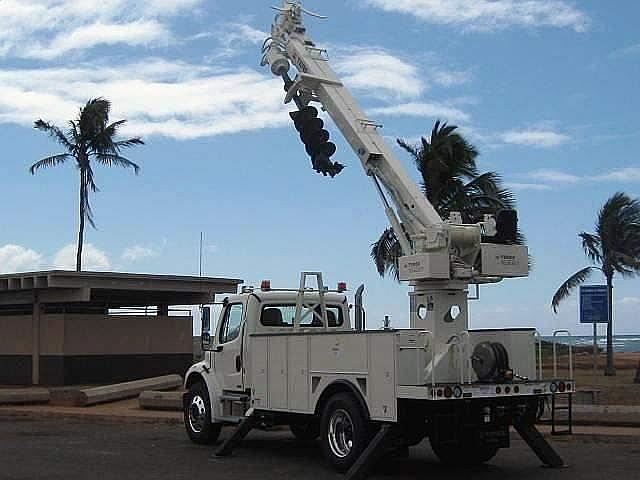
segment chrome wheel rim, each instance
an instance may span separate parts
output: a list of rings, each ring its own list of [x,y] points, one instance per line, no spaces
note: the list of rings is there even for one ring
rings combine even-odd
[[[193,432],[200,433],[204,429],[206,422],[206,405],[203,398],[199,395],[195,395],[192,399],[189,408],[189,425]]]
[[[353,446],[354,431],[353,422],[348,412],[342,409],[339,409],[333,412],[329,421],[328,436],[329,445],[332,452],[337,458],[345,458],[351,453]]]

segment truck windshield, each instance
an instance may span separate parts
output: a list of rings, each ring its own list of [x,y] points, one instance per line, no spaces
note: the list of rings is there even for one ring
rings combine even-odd
[[[296,307],[295,305],[288,304],[286,305],[267,305],[263,307],[261,315],[261,323],[263,326],[276,327],[292,327],[294,322]],[[342,309],[340,306],[330,305],[326,306],[329,327],[338,327],[342,326],[344,321]],[[313,327],[322,327],[322,321],[308,309],[303,307],[302,316],[302,320],[300,326],[304,328]],[[314,309],[318,315],[321,315],[319,305]]]

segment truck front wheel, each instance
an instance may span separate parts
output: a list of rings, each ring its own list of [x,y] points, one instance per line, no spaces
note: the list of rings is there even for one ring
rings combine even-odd
[[[324,408],[321,420],[321,440],[324,456],[335,469],[341,472],[348,470],[366,447],[370,439],[370,426],[360,406],[351,394],[345,393],[338,393],[329,399]]]
[[[201,382],[197,382],[190,386],[185,398],[184,407],[184,422],[187,433],[192,442],[199,444],[211,444],[217,440],[221,431],[221,424],[215,424],[211,423],[211,406],[207,387]]]

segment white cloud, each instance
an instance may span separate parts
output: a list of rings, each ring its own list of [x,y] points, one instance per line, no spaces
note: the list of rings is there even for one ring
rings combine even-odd
[[[149,45],[166,43],[170,36],[166,22],[167,18],[182,12],[192,12],[201,4],[203,0],[160,0],[148,1],[112,0],[3,0],[0,9],[0,54],[22,57],[55,58],[74,50],[85,50],[100,45],[119,43],[131,45]]]
[[[82,265],[82,270],[107,271],[111,269],[111,264],[106,253],[89,243],[83,246]],[[76,266],[76,245],[70,244],[59,250],[55,255],[53,261],[55,268],[67,270],[75,270]]]
[[[566,142],[571,138],[566,135],[549,130],[537,129],[527,129],[523,130],[514,130],[508,131],[500,135],[500,138],[504,143],[511,144],[548,148],[557,146]]]
[[[544,182],[554,183],[573,184],[581,182],[631,182],[635,183],[640,182],[640,168],[636,167],[627,167],[613,170],[607,173],[592,175],[585,175],[581,176],[553,169],[542,169],[530,172],[524,175],[526,178]]]
[[[636,297],[623,297],[620,301],[621,304],[626,305],[640,305],[640,298]]]
[[[369,113],[376,115],[399,116],[427,117],[436,118],[441,118],[450,121],[467,121],[471,118],[468,114],[456,108],[447,106],[436,102],[412,102],[393,105],[392,106],[369,109]]]
[[[135,262],[141,259],[153,257],[157,255],[156,251],[150,248],[144,247],[139,245],[136,245],[125,248],[122,255],[122,259],[129,262]]]
[[[570,184],[579,182],[582,179],[578,176],[557,170],[551,169],[542,169],[528,173],[527,177],[532,179],[537,180],[556,183],[570,183]]]
[[[43,263],[43,258],[41,254],[31,249],[29,249],[19,245],[9,244],[0,247],[0,274],[7,273],[14,273],[40,269]]]
[[[433,67],[430,68],[429,76],[430,80],[434,83],[441,86],[446,87],[456,86],[465,84],[469,82],[471,78],[470,72],[466,71],[449,71]]]
[[[342,75],[342,81],[349,87],[375,97],[387,100],[394,100],[400,98],[415,98],[420,96],[425,89],[425,84],[417,68],[404,60],[379,48],[350,47],[350,48],[336,48],[336,58],[333,65],[338,73]]]
[[[71,67],[28,69],[5,69],[0,72],[0,123],[14,123],[29,125],[39,117],[61,124],[75,115],[78,107],[91,97],[103,96],[111,100],[114,106],[113,118],[125,118],[129,120],[126,133],[146,136],[159,135],[180,139],[187,139],[282,126],[288,123],[287,107],[283,105],[282,81],[250,69],[228,71],[180,62],[171,62],[152,58],[133,63],[108,67],[98,67],[88,64]]]
[[[506,188],[516,191],[547,191],[552,189],[551,186],[545,184],[531,183],[526,183],[510,182],[505,184]]]
[[[640,181],[640,168],[636,167],[627,167],[613,170],[607,173],[594,176],[591,177],[592,180],[601,181],[633,182],[637,182]]]
[[[618,58],[637,55],[640,54],[640,43],[636,43],[616,50],[609,55],[614,58]]]
[[[367,4],[386,11],[410,14],[425,22],[448,25],[461,26],[470,30],[481,31],[489,31],[513,26],[570,28],[578,32],[584,31],[588,24],[588,16],[568,2],[561,0],[362,0]]]
[[[36,45],[26,49],[24,56],[41,59],[53,59],[72,51],[88,49],[100,45],[126,44],[131,46],[148,45],[159,42],[169,42],[170,34],[165,25],[153,20],[149,21],[140,21],[121,24],[107,24],[99,22],[80,27],[70,32],[65,32],[60,34],[50,42],[46,42],[46,46]]]
[[[257,29],[247,24],[241,23],[227,23],[217,28],[215,32],[199,34],[192,38],[207,36],[213,36],[219,41],[221,46],[214,51],[215,52],[206,59],[210,61],[221,58],[229,58],[234,56],[241,52],[245,46],[249,45],[254,46],[262,44],[269,35],[268,33]]]

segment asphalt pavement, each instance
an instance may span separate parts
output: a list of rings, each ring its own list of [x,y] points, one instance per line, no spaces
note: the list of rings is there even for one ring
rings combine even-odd
[[[66,480],[103,479],[124,480],[193,479],[200,478],[232,480],[237,479],[337,479],[344,478],[325,465],[318,446],[301,444],[286,430],[252,432],[231,457],[219,458],[213,456],[214,447],[195,445],[189,442],[180,425],[162,424],[97,424],[64,419],[0,419],[0,480]],[[540,462],[521,440],[514,438],[510,449],[503,450],[487,465],[470,468],[449,468],[438,464],[426,441],[411,449],[409,458],[383,458],[376,467],[371,478],[407,478],[460,480],[557,479],[613,479],[618,480],[637,479],[640,471],[640,440],[636,437],[608,437],[583,436],[554,441],[556,449],[570,466],[556,470],[541,467]]]

